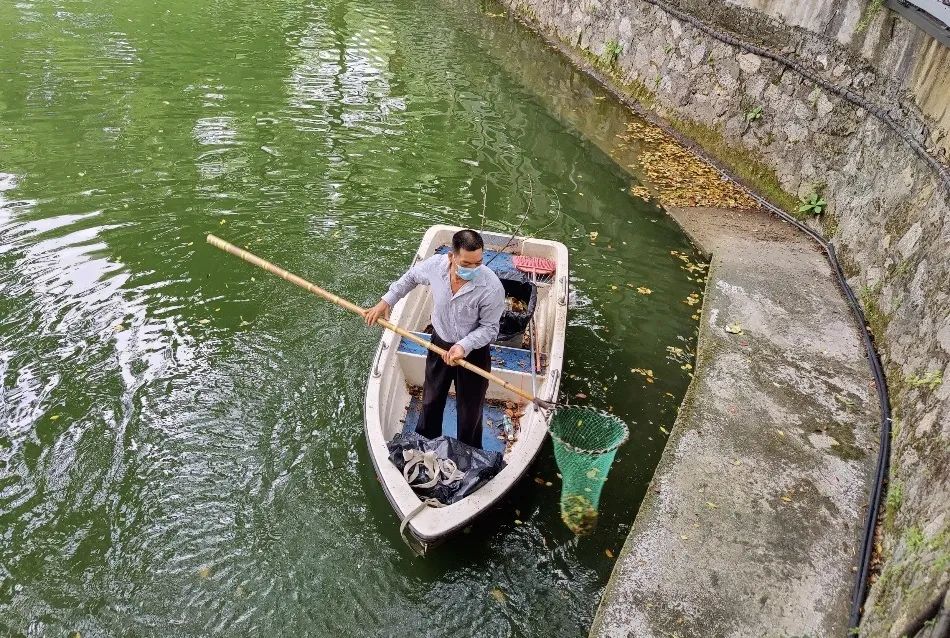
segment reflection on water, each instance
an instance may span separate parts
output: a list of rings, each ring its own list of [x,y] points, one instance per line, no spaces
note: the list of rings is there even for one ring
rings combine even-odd
[[[632,179],[607,157],[634,164],[636,155],[615,156],[612,131],[625,129],[627,115],[526,32],[473,6],[396,0],[368,5],[340,0],[170,1],[23,0],[0,5],[0,423],[0,635],[335,635],[578,636],[586,632],[616,554],[649,480],[688,378],[666,346],[689,347],[695,330],[686,296],[698,288],[670,252],[691,249],[663,212],[626,195]],[[572,538],[557,517],[556,470],[549,449],[504,505],[424,561],[408,553],[366,455],[362,429],[363,384],[378,335],[330,306],[212,251],[202,240],[211,230],[365,305],[408,265],[424,230],[437,222],[549,236],[570,246],[573,288],[564,389],[637,423],[604,491],[599,533],[582,541]],[[650,385],[630,368],[654,370]]]

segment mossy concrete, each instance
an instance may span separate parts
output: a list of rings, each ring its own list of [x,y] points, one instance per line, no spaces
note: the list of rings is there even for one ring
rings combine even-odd
[[[822,254],[796,231],[769,215],[707,209],[675,209],[670,212],[712,260],[701,321],[695,373],[648,494],[619,557],[591,631],[595,637],[822,636],[845,635],[859,543],[877,451],[879,414],[873,384],[858,331]]]

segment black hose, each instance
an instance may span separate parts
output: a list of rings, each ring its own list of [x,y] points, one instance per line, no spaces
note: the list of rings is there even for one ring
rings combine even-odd
[[[726,179],[744,190],[769,212],[808,235],[821,247],[843,293],[860,332],[876,387],[881,418],[879,450],[861,544],[859,567],[854,579],[849,620],[849,629],[858,628],[865,595],[876,523],[889,462],[892,419],[887,385],[882,366],[860,304],[847,282],[833,245],[819,233],[763,198],[731,175],[727,169],[692,142],[614,87],[610,80],[588,63],[578,59],[568,47],[547,37],[550,43],[568,57],[574,59],[585,73],[609,89],[616,98],[645,119],[658,126],[711,165]],[[950,192],[950,169],[933,156],[883,110],[851,91],[828,82],[795,62],[765,49],[745,42],[732,35],[720,33],[693,17],[659,0],[642,0],[683,21],[723,42],[787,66],[818,85],[876,116],[901,137],[937,174],[943,186]]]
[[[839,287],[844,294],[860,332],[876,387],[881,417],[879,451],[861,543],[859,566],[853,584],[849,620],[849,629],[858,628],[862,616],[876,524],[889,463],[892,419],[887,385],[880,360],[867,325],[867,320],[857,299],[847,282],[833,245],[817,232],[748,189],[744,189],[755,199],[773,214],[803,231],[821,246],[834,273]],[[794,70],[815,84],[872,114],[890,127],[923,160],[936,172],[944,187],[950,192],[950,169],[936,158],[883,110],[852,91],[829,82],[790,59],[758,46],[743,41],[732,35],[718,32],[690,15],[671,6],[661,0],[643,0],[720,41],[774,61]],[[742,186],[717,163],[704,153],[700,153],[727,179]]]

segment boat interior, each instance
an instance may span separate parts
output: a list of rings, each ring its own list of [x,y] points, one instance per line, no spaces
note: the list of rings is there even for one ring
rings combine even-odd
[[[509,310],[524,316],[533,290],[536,296],[531,329],[500,336],[506,340],[492,343],[490,350],[493,373],[515,386],[534,394],[541,388],[550,373],[547,354],[550,350],[554,332],[554,317],[560,273],[537,275],[520,273],[513,262],[513,256],[520,255],[541,257],[556,261],[557,257],[550,244],[533,242],[529,239],[510,240],[510,236],[482,233],[486,244],[483,262],[498,275],[505,287]],[[390,389],[389,409],[382,413],[384,435],[388,441],[399,431],[414,431],[421,412],[421,387],[424,381],[426,349],[402,337],[398,343],[395,368]],[[483,416],[483,449],[509,453],[517,441],[519,418],[524,408],[524,399],[497,384],[490,384]],[[423,338],[430,339],[425,332],[430,320],[432,299],[428,287],[420,286],[407,296],[401,308],[397,307],[392,320]],[[414,264],[434,253],[444,254],[450,251],[451,231],[440,231],[428,247],[423,247]],[[444,415],[443,434],[456,437],[456,409],[453,389],[448,399]],[[530,335],[534,335],[536,356],[532,356]],[[506,415],[509,415],[508,433],[506,437]]]

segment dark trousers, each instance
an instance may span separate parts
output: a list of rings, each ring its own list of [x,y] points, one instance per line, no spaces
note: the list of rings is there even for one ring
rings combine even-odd
[[[449,389],[454,380],[455,386],[458,421],[457,430],[458,440],[477,448],[481,448],[483,427],[482,414],[488,384],[487,380],[459,366],[450,366],[444,363],[441,357],[430,350],[427,355],[421,415],[416,431],[423,436],[432,439],[442,435],[443,415]],[[489,345],[470,351],[465,360],[487,371],[491,369]],[[431,338],[433,344],[448,350],[453,344],[443,340],[433,332]]]

